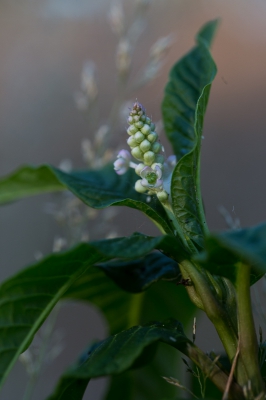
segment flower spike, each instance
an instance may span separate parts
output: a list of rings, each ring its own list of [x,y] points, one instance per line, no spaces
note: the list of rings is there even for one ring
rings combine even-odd
[[[127,142],[131,150],[131,155],[140,162],[136,165],[130,161],[130,153],[125,150],[120,151],[118,158],[114,164],[114,168],[119,175],[123,174],[131,167],[135,168],[136,174],[143,178],[136,181],[135,190],[140,193],[144,193],[150,195],[156,195],[161,202],[165,202],[169,196],[171,173],[176,163],[176,156],[170,156],[166,162],[162,153],[163,149],[158,139],[158,135],[155,129],[155,125],[146,114],[146,111],[142,104],[136,101],[129,113],[128,122],[129,126],[127,130],[129,137]]]

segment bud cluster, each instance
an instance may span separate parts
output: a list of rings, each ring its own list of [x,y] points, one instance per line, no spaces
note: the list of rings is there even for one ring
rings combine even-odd
[[[155,163],[163,164],[164,160],[163,155],[159,154],[161,152],[162,148],[161,144],[157,141],[158,137],[157,133],[155,131],[155,125],[150,118],[146,116],[145,110],[140,103],[136,102],[133,107],[130,113],[128,118],[128,122],[129,126],[127,130],[128,135],[130,136],[127,142],[131,149],[131,153],[133,157],[140,161],[142,161],[144,165],[151,166]]]
[[[134,158],[139,161],[139,165],[129,161],[130,153],[125,150],[120,151],[118,158],[114,163],[114,167],[117,173],[121,174],[125,173],[128,167],[134,167],[137,175],[139,175],[142,179],[137,180],[135,186],[136,191],[150,195],[156,194],[159,200],[163,202],[167,200],[169,195],[168,193],[169,187],[165,191],[164,178],[166,183],[168,180],[170,172],[173,168],[171,162],[165,162],[164,157],[161,153],[163,149],[158,139],[158,136],[155,130],[155,125],[147,115],[144,108],[140,103],[136,102],[129,114],[128,121],[129,126],[127,130],[129,137],[127,141],[128,144],[131,149],[131,153]]]

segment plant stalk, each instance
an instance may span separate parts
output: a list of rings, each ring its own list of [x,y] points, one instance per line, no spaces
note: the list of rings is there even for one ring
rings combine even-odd
[[[238,311],[238,323],[239,339],[240,359],[244,365],[248,379],[246,379],[245,384],[248,385],[248,381],[250,380],[254,397],[265,394],[265,388],[260,371],[258,357],[258,343],[256,335],[251,305],[250,288],[250,266],[241,263],[238,267],[238,271],[236,281],[236,291]],[[237,369],[239,367],[238,362]]]
[[[192,286],[187,286],[187,290],[190,297],[194,304],[204,310],[211,321],[214,325],[224,347],[230,361],[232,361],[236,355],[238,344],[238,338],[230,317],[215,295],[215,291],[211,288],[210,284],[202,273],[189,261],[180,262],[180,269],[184,278],[189,278],[192,282]],[[247,378],[246,372],[241,358],[238,363],[237,375]]]
[[[209,378],[222,393],[226,390],[228,381],[228,375],[225,373],[216,365],[215,360],[212,360],[194,344],[192,342],[186,345],[185,347],[181,345],[178,349],[189,358],[201,369],[205,376]],[[242,388],[235,382],[231,382],[230,386],[228,389],[228,398],[236,400],[243,400],[245,399]]]

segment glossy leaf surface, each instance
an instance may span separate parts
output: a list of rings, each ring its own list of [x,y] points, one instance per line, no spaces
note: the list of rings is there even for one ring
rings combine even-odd
[[[75,378],[79,383],[81,379],[88,381],[93,377],[118,374],[130,368],[140,356],[144,349],[156,342],[161,341],[177,348],[185,346],[189,341],[184,334],[182,326],[179,322],[171,319],[162,323],[156,323],[143,326],[139,326],[133,327],[128,330],[124,331],[101,342],[93,348],[74,366],[62,377],[54,393],[48,400],[71,400],[66,391],[66,387],[69,381],[73,383]],[[80,400],[83,398],[75,396],[75,400]]]
[[[207,231],[199,184],[200,178],[200,151],[204,117],[208,101],[211,84],[216,74],[216,67],[209,51],[210,46],[217,27],[217,21],[211,21],[203,27],[196,38],[197,44],[193,49],[178,62],[174,66],[170,73],[169,81],[165,89],[165,95],[162,106],[162,110],[166,133],[172,145],[178,160],[177,165],[173,173],[171,190],[173,210],[191,250],[195,251],[194,241],[197,247],[203,247],[203,235]]]
[[[237,272],[237,268],[243,267],[242,263],[247,264],[251,266],[251,284],[255,283],[258,280],[266,273],[266,248],[265,244],[266,230],[266,223],[254,227],[226,232],[222,233],[223,234],[212,235],[206,238],[205,251],[198,255],[196,258],[204,267],[214,274],[223,276],[235,282]]]
[[[57,302],[64,296],[75,298],[75,282],[79,283],[76,298],[81,298],[82,290],[85,290],[85,295],[90,297],[94,295],[93,302],[104,310],[112,308],[114,313],[118,311],[115,302],[120,303],[121,297],[111,296],[111,302],[106,293],[111,290],[108,282],[102,280],[95,271],[94,264],[116,258],[127,259],[144,256],[155,248],[164,248],[164,242],[168,246],[173,237],[152,238],[139,234],[135,234],[128,238],[120,238],[100,241],[89,244],[83,244],[65,253],[52,255],[18,274],[1,285],[0,290],[0,326],[1,330],[0,353],[0,380],[4,379],[19,354],[25,350],[36,332]],[[126,299],[120,306],[121,311],[126,312],[128,304]],[[110,324],[113,324],[111,312],[107,311],[106,316]],[[147,279],[145,283],[145,288],[149,284]],[[120,328],[118,319],[116,328]]]
[[[128,292],[137,293],[144,290],[152,283],[154,283],[161,279],[170,280],[174,280],[178,278],[180,271],[177,263],[173,260],[160,253],[152,253],[140,259],[129,261],[112,261],[107,263],[99,264],[98,267],[104,271],[106,275],[116,282],[118,286]]]
[[[127,206],[141,211],[158,224],[159,224],[166,233],[172,233],[172,228],[165,212],[161,204],[154,195],[150,203],[147,203],[146,196],[140,194],[135,191],[134,186],[137,176],[134,170],[130,169],[125,175],[119,176],[114,172],[113,165],[109,165],[100,170],[84,171],[79,171],[66,173],[54,167],[45,165],[37,167],[24,166],[11,175],[0,180],[0,205],[37,194],[64,190],[68,189],[88,206],[99,209],[111,206]]]

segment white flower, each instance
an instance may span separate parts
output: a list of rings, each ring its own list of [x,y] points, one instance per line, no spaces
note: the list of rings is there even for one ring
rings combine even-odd
[[[129,151],[125,150],[121,150],[118,154],[117,156],[117,160],[114,163],[114,169],[118,175],[122,175],[122,174],[126,173],[130,166],[131,155],[130,155]]]
[[[141,184],[144,187],[148,187],[146,188],[153,189],[153,188],[157,189],[161,188],[163,184],[163,180],[161,179],[162,175],[162,170],[157,164],[153,170],[152,168],[147,166],[140,172],[140,176],[142,177]]]

